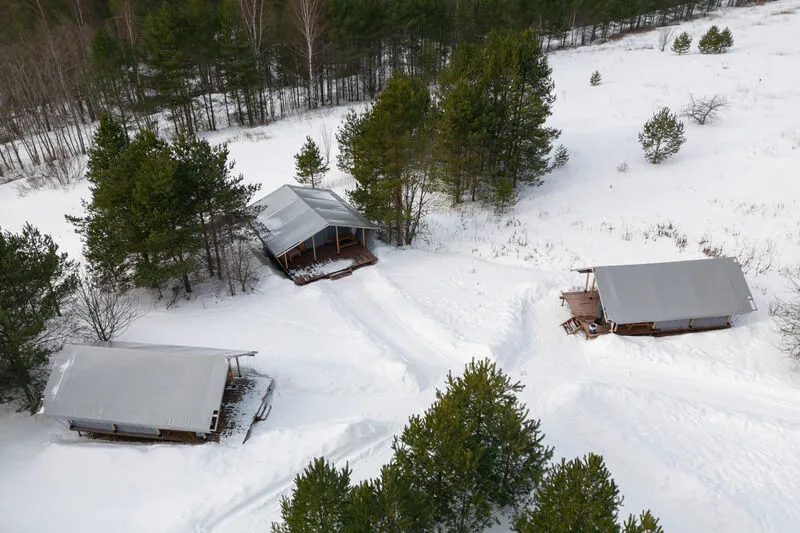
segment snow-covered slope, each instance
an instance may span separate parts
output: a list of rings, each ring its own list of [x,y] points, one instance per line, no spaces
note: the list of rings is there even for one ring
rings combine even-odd
[[[249,443],[198,446],[121,444],[82,440],[51,421],[0,408],[0,529],[4,532],[263,532],[278,515],[277,500],[311,458],[320,455],[351,465],[356,479],[372,476],[389,457],[391,439],[411,414],[425,409],[449,369],[458,372],[471,357],[492,357],[527,387],[523,395],[559,455],[570,457],[592,451],[603,454],[626,497],[625,510],[653,509],[669,532],[789,532],[800,524],[800,373],[782,353],[767,310],[776,295],[785,295],[786,285],[777,270],[800,262],[800,69],[800,0],[789,0],[727,11],[681,26],[697,38],[711,23],[730,26],[737,44],[724,56],[676,55],[655,49],[655,33],[633,36],[604,45],[551,55],[558,98],[552,122],[573,154],[569,165],[524,194],[516,211],[500,219],[473,205],[432,215],[426,237],[410,250],[378,249],[379,263],[342,280],[297,287],[267,269],[256,293],[232,298],[208,294],[167,309],[159,303],[124,335],[124,340],[258,349],[255,366],[278,379],[270,420],[255,429]],[[701,258],[703,248],[722,248],[725,253],[751,255],[748,279],[760,309],[729,330],[668,338],[602,337],[591,342],[565,335],[557,325],[569,315],[558,303],[558,291],[583,282],[568,271],[577,265]],[[293,159],[306,134],[319,139],[322,124],[334,130],[346,109],[332,109],[253,130],[229,130],[209,136],[216,142],[229,140],[232,155],[248,181],[263,183],[265,192],[291,181]],[[701,127],[687,122],[687,143],[677,157],[658,167],[644,162],[636,138],[643,122],[660,106],[679,108],[694,96],[722,94],[730,103],[717,123]],[[19,199],[13,185],[0,186],[0,226],[15,230],[27,220],[54,234],[64,249],[77,256],[81,244],[63,220],[64,213],[77,214],[89,188],[33,193]],[[347,177],[332,171],[328,184],[342,191],[349,184]],[[588,77],[598,68],[604,84],[591,88]],[[625,160],[629,171],[616,169]]]

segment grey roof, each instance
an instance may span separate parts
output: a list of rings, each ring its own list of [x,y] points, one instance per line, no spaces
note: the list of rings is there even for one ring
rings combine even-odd
[[[606,319],[621,324],[715,317],[743,314],[756,310],[756,306],[738,262],[732,258],[715,258],[709,259],[634,265],[605,266],[593,267]]]
[[[254,355],[253,351],[231,350],[131,343],[112,342],[91,344],[67,344],[56,357],[44,394],[44,414],[60,418],[142,426],[160,429],[209,433],[214,410],[219,410],[224,390],[229,358],[244,355]]]
[[[262,209],[257,218],[264,229],[262,237],[267,247],[273,255],[279,256],[328,227],[333,226],[372,229],[376,229],[375,225],[370,222],[333,191],[325,189],[316,189],[285,185],[253,204]]]

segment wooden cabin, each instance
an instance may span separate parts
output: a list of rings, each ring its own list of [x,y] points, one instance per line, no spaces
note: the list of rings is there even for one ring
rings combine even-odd
[[[237,398],[237,379],[241,377],[239,358],[255,356],[255,351],[231,350],[121,342],[89,344],[67,344],[56,357],[44,394],[43,405],[44,414],[65,422],[69,429],[77,432],[127,438],[191,442],[217,441],[224,428],[225,406],[228,397]]]
[[[734,316],[745,314],[757,309],[741,268],[735,258],[713,258],[698,260],[646,264],[587,267],[573,270],[586,276],[583,290],[562,291],[561,298],[570,308],[573,316],[561,325],[569,335],[581,330],[590,338],[606,333],[633,335],[658,335],[709,330],[730,327]]]
[[[254,203],[259,212],[257,219],[258,231],[266,253],[296,283],[300,285],[324,278],[335,279],[349,275],[357,268],[374,263],[378,260],[372,253],[377,227],[331,190],[285,185]]]

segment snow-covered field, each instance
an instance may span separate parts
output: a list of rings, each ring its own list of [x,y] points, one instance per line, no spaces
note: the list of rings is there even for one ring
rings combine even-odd
[[[736,43],[724,56],[676,55],[655,49],[656,32],[550,56],[558,99],[552,120],[573,155],[567,167],[548,177],[544,186],[525,191],[516,211],[500,219],[475,206],[431,216],[426,236],[412,249],[379,248],[379,264],[356,271],[352,277],[298,287],[265,267],[257,292],[232,298],[207,294],[167,309],[158,302],[121,340],[258,349],[254,366],[278,380],[272,413],[247,442],[200,446],[123,444],[83,440],[51,421],[0,407],[0,531],[9,533],[65,531],[100,532],[263,532],[278,515],[278,499],[312,457],[322,455],[352,466],[356,480],[373,475],[390,456],[391,437],[401,429],[409,415],[425,409],[449,369],[458,372],[471,357],[492,357],[527,387],[522,395],[559,456],[571,457],[593,451],[604,455],[624,494],[627,512],[651,507],[668,532],[792,532],[800,525],[800,372],[782,353],[768,311],[771,302],[788,291],[779,269],[800,263],[800,0],[789,0],[727,11],[681,26],[696,38],[712,23],[731,26]],[[726,331],[662,338],[601,337],[591,342],[565,333],[557,326],[569,314],[558,302],[559,291],[583,282],[568,269],[585,265],[701,258],[706,247],[749,258],[748,279],[760,309]],[[227,140],[239,171],[268,191],[292,180],[294,154],[307,134],[319,139],[322,124],[334,129],[346,110],[340,107],[253,130],[229,130],[209,136],[216,142]],[[686,124],[688,142],[674,159],[655,167],[644,162],[636,136],[643,122],[660,106],[682,107],[690,96],[721,94],[730,102],[717,124]],[[53,234],[64,249],[77,257],[81,245],[62,215],[79,213],[86,184],[69,191],[42,191],[20,198],[13,184],[0,187],[0,226],[17,230],[26,220]],[[347,177],[332,171],[326,183],[342,192],[350,183]],[[589,75],[598,68],[604,84],[590,88]]]

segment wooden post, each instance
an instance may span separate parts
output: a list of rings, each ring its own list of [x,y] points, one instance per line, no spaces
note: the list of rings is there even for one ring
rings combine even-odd
[[[366,244],[365,232],[365,228],[362,228],[362,247],[365,249],[367,249]]]
[[[335,226],[335,234],[337,249],[337,255],[340,255],[340,246],[339,241],[338,226]]]
[[[593,277],[592,282],[592,286],[589,299],[592,299],[592,296],[595,288],[596,278],[597,277]]]
[[[241,372],[240,367],[239,358],[238,355],[235,359],[237,364],[237,373],[240,378],[241,376]]]
[[[286,270],[288,271],[289,267],[288,266],[288,252],[284,254],[284,262]]]
[[[313,259],[316,263],[317,259],[317,258],[315,246],[315,237],[316,236],[312,235],[312,245]]]
[[[589,284],[590,272],[587,272],[586,275],[586,279],[584,292],[587,292],[588,290]]]
[[[692,328],[694,324],[695,319],[691,319],[689,322],[689,328]]]

